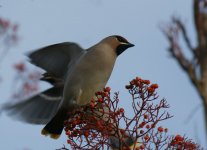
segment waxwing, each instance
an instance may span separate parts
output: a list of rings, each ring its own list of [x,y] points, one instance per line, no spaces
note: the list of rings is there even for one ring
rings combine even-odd
[[[37,124],[46,124],[42,131],[42,135],[49,135],[56,140],[61,134],[64,126],[63,124],[67,117],[67,113],[74,110],[78,106],[84,105],[89,103],[95,92],[104,88],[111,74],[117,57],[128,48],[135,46],[130,43],[124,38],[118,35],[114,35],[105,38],[93,46],[87,49],[81,48],[78,44],[70,42],[61,43],[52,45],[36,50],[29,54],[29,56],[31,63],[47,71],[42,76],[41,80],[48,82],[54,86],[30,98],[14,104],[5,104],[2,109],[7,112],[7,114],[17,119],[28,123]]]

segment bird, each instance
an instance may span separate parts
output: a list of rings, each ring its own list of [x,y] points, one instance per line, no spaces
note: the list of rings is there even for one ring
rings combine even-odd
[[[50,135],[51,138],[56,139],[60,137],[64,127],[64,120],[66,120],[68,112],[73,111],[76,107],[85,105],[89,103],[92,97],[94,97],[96,91],[102,90],[106,85],[109,79],[115,64],[117,57],[129,48],[135,46],[123,37],[119,35],[113,35],[105,38],[96,44],[84,50],[79,44],[72,42],[66,42],[50,45],[31,52],[28,56],[31,63],[45,70],[40,80],[50,83],[52,87],[28,99],[18,102],[14,104],[6,103],[2,108],[9,116],[28,123],[45,125],[41,133],[44,135]]]

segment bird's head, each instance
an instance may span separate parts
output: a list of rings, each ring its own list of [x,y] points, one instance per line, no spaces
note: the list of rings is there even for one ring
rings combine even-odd
[[[135,45],[127,41],[124,37],[117,35],[112,35],[114,36],[110,36],[104,39],[103,41],[110,45],[115,51],[115,52],[117,55],[118,56],[122,53],[127,49],[134,46]]]

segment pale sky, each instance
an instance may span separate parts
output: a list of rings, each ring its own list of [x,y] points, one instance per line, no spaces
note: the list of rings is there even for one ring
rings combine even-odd
[[[160,98],[166,98],[171,107],[169,111],[174,117],[162,123],[162,126],[169,128],[169,133],[185,135],[204,146],[205,142],[205,134],[202,111],[201,102],[200,98],[184,72],[182,72],[175,60],[172,59],[167,51],[168,43],[164,36],[159,29],[159,25],[170,21],[170,17],[174,15],[181,17],[184,20],[191,39],[195,44],[195,34],[193,26],[192,9],[191,1],[169,0],[155,0],[157,1],[147,0],[143,1],[139,0],[63,0],[59,1],[55,0],[21,0],[17,1],[7,0],[0,0],[0,16],[19,24],[19,28],[20,41],[16,47],[12,48],[8,56],[0,66],[0,73],[4,81],[0,84],[1,92],[1,99],[0,104],[8,101],[11,95],[12,88],[15,83],[14,78],[13,64],[26,59],[25,52],[51,44],[67,41],[71,41],[79,43],[82,47],[87,48],[99,41],[104,37],[115,34],[122,35],[136,46],[124,52],[118,59],[110,79],[107,85],[111,87],[113,91],[120,91],[120,100],[123,106],[130,105],[129,101],[130,97],[124,87],[131,79],[137,76],[151,80],[151,82],[159,84],[159,91]],[[66,138],[63,133],[60,139],[55,140],[42,136],[40,133],[43,126],[31,125],[19,122],[7,117],[4,113],[0,117],[0,131],[1,135],[0,142],[0,149],[15,150],[23,150],[27,148],[31,150],[43,149],[48,150],[60,148],[66,143]],[[190,115],[190,121],[186,121]]]

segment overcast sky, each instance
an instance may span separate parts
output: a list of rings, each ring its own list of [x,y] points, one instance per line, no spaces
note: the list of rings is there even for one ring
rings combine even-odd
[[[70,41],[78,42],[82,47],[87,48],[109,35],[118,34],[125,37],[136,46],[123,53],[118,59],[108,84],[114,92],[120,90],[120,98],[122,105],[130,105],[129,101],[130,97],[124,87],[132,78],[139,76],[152,82],[159,84],[159,92],[160,98],[166,98],[171,107],[169,111],[175,117],[161,124],[169,128],[169,134],[185,134],[190,138],[204,145],[205,139],[201,101],[193,86],[190,83],[185,73],[181,71],[176,61],[171,58],[167,51],[168,43],[158,27],[170,21],[170,17],[174,15],[181,17],[184,20],[191,39],[195,44],[195,34],[193,26],[192,9],[191,1],[187,0],[158,0],[154,1],[150,0],[75,0],[20,0],[16,1],[12,0],[0,0],[0,16],[19,24],[19,30],[20,40],[17,46],[10,51],[7,58],[1,65],[0,73],[5,82],[0,83],[1,95],[0,104],[8,101],[11,94],[12,88],[15,83],[13,79],[14,75],[12,66],[13,64],[26,59],[24,53],[34,49],[59,42]],[[41,135],[40,132],[43,126],[31,125],[12,120],[3,114],[0,117],[0,149],[15,150],[22,150],[27,148],[31,150],[43,149],[48,150],[59,148],[66,143],[66,138],[64,135],[56,141]]]

